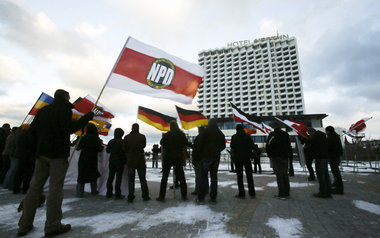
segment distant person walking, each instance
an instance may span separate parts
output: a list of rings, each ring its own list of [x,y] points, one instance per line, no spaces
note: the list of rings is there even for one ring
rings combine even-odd
[[[39,110],[30,127],[32,137],[36,144],[36,158],[35,168],[31,183],[23,203],[23,212],[18,224],[19,226],[17,236],[24,236],[33,229],[33,223],[37,207],[40,205],[40,198],[46,181],[50,176],[49,185],[49,191],[47,197],[47,201],[45,229],[45,237],[49,237],[64,233],[72,229],[70,224],[65,225],[61,223],[62,217],[62,210],[63,190],[64,180],[68,166],[67,159],[70,153],[70,135],[84,126],[87,122],[93,118],[93,112],[89,112],[77,121],[72,121],[72,111],[73,105],[69,102],[70,96],[68,92],[59,88],[55,93],[53,102]]]
[[[282,130],[281,130],[280,126],[278,122],[274,122],[271,126],[275,129],[269,135],[266,142],[266,150],[269,157],[272,163],[274,172],[276,176],[278,188],[279,192],[277,197],[282,200],[285,200],[290,194],[290,185],[288,171],[288,165],[289,165],[288,161],[292,154],[292,150],[288,133]]]
[[[218,176],[217,178],[218,169],[220,161],[220,154],[225,148],[225,136],[218,127],[216,119],[210,119],[208,123],[208,127],[200,134],[199,138],[194,143],[194,148],[197,158],[199,158],[199,177],[197,185],[196,184],[198,197],[197,202],[199,203],[203,203],[208,189],[208,174],[210,174],[210,202],[214,203],[216,202],[217,194]]]
[[[106,198],[113,198],[113,182],[116,173],[115,190],[115,200],[118,200],[124,198],[121,193],[121,186],[122,178],[124,167],[126,163],[126,157],[124,149],[124,143],[122,138],[125,132],[120,128],[116,128],[114,132],[114,138],[110,140],[105,151],[110,154],[109,161],[109,173],[107,181],[107,189]]]
[[[79,142],[77,150],[81,150],[78,162],[78,167],[77,190],[77,197],[83,197],[84,193],[84,187],[86,183],[90,183],[91,187],[91,194],[94,195],[98,194],[97,185],[97,179],[101,176],[98,170],[98,153],[103,150],[103,146],[98,133],[96,126],[92,123],[88,123],[86,133]]]
[[[339,135],[335,132],[335,128],[331,126],[327,126],[325,130],[327,137],[327,142],[328,150],[327,148],[328,155],[328,159],[330,166],[334,179],[332,193],[335,194],[340,194],[340,195],[344,194],[344,190],[342,178],[339,168],[340,163],[341,161],[341,157],[343,154],[342,144]]]
[[[18,164],[19,160],[15,157],[16,153],[16,148],[17,140],[19,132],[19,127],[13,127],[11,133],[7,138],[5,146],[3,153],[4,158],[9,158],[10,162],[10,165],[7,171],[3,170],[2,172],[6,172],[5,175],[3,182],[3,187],[12,190],[14,177],[18,167]]]
[[[124,137],[124,149],[126,153],[127,164],[128,170],[128,187],[129,191],[128,198],[128,202],[133,202],[134,198],[135,198],[134,194],[135,190],[135,171],[137,170],[138,175],[141,186],[143,200],[146,201],[150,200],[148,187],[146,177],[146,164],[144,152],[144,148],[146,147],[146,139],[145,135],[141,134],[139,131],[139,126],[136,122],[132,125],[132,129],[130,133]]]
[[[163,151],[162,155],[163,165],[163,172],[160,186],[160,190],[159,195],[156,199],[158,201],[165,201],[166,190],[167,186],[167,182],[171,167],[174,166],[177,179],[180,183],[181,194],[182,196],[182,200],[187,200],[187,186],[184,173],[183,166],[183,161],[186,155],[186,147],[188,146],[188,142],[186,137],[184,133],[180,130],[176,121],[170,121],[170,131],[164,134],[160,141]]]
[[[243,180],[243,168],[244,168],[248,185],[248,191],[251,198],[255,198],[255,193],[254,182],[252,172],[252,166],[250,158],[251,158],[254,147],[254,143],[251,137],[245,133],[242,125],[238,124],[236,127],[236,134],[233,135],[231,139],[232,159],[234,162],[236,167],[237,179],[239,193],[234,197],[239,198],[245,198],[245,192]]]

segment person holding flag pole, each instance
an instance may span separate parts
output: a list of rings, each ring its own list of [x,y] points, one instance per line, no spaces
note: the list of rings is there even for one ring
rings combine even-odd
[[[73,105],[69,102],[70,96],[68,92],[62,89],[58,89],[55,93],[53,102],[39,110],[31,125],[29,130],[36,144],[36,159],[35,168],[31,183],[23,202],[23,212],[18,224],[19,226],[17,236],[24,236],[33,229],[33,223],[40,196],[43,190],[44,184],[50,176],[49,185],[49,192],[47,198],[47,216],[45,226],[45,237],[49,237],[64,233],[71,229],[71,224],[61,224],[62,215],[62,211],[61,207],[63,198],[63,190],[64,180],[67,170],[69,164],[67,158],[70,153],[70,135],[88,123],[94,116],[93,112],[88,113],[80,119],[76,121],[72,121],[72,111]]]

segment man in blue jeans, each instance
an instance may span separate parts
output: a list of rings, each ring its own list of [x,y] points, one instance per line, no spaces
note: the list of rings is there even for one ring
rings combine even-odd
[[[292,150],[288,133],[282,130],[281,130],[279,122],[274,122],[271,126],[275,129],[269,135],[266,142],[266,150],[269,157],[273,166],[273,169],[276,176],[278,187],[279,192],[277,197],[282,200],[285,200],[290,194],[290,185],[288,171],[288,165],[289,157],[292,157]]]
[[[207,127],[204,131],[194,143],[194,150],[199,158],[199,175],[198,184],[196,185],[198,198],[196,203],[203,203],[208,189],[208,172],[210,172],[211,185],[210,188],[210,200],[212,203],[216,203],[217,191],[217,173],[220,160],[220,155],[221,151],[225,149],[225,136],[217,126],[217,122],[216,119],[210,119]]]
[[[315,161],[316,173],[319,184],[319,192],[314,194],[315,197],[324,198],[331,198],[331,183],[328,170],[328,145],[327,138],[325,132],[317,131],[313,128],[308,128],[308,132],[310,136],[309,138],[302,137],[298,137],[305,142],[310,144],[311,153]]]

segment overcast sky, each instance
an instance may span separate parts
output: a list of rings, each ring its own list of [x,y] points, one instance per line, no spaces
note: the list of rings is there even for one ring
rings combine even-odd
[[[325,113],[329,116],[323,121],[324,126],[330,125],[346,128],[363,117],[374,116],[367,124],[366,137],[373,139],[380,137],[380,0],[320,0],[316,1],[284,0],[273,1],[243,0],[234,1],[222,0],[82,0],[49,1],[43,0],[0,0],[0,124],[7,122],[13,126],[20,124],[42,91],[52,95],[57,88],[63,88],[70,92],[72,101],[88,94],[95,98],[98,96],[128,36],[133,37],[193,63],[197,63],[199,51],[223,47],[229,42],[243,40],[252,40],[263,37],[286,34],[297,39],[306,110],[306,114]],[[155,109],[172,116],[176,116],[174,105],[181,105],[167,100],[154,99],[107,87],[99,100],[117,116],[113,121],[113,128],[120,127],[129,133],[132,123],[139,122],[142,132],[147,135],[149,144],[158,142],[161,132],[137,119],[137,105]],[[196,109],[195,102],[191,106],[182,105],[186,108]]]

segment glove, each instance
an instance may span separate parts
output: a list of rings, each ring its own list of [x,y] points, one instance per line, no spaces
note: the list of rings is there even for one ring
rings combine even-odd
[[[89,112],[83,116],[85,119],[85,120],[89,121],[93,119],[94,115],[94,112],[91,111]]]

